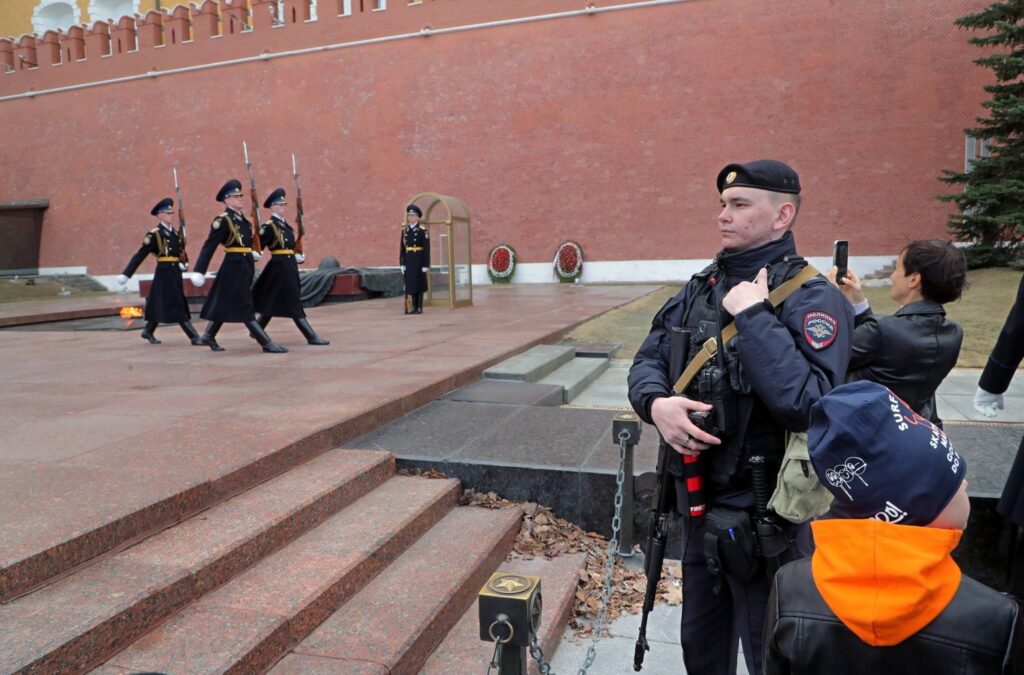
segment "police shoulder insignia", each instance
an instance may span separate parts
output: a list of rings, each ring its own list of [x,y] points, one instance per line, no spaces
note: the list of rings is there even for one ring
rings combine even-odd
[[[803,334],[808,344],[815,350],[824,349],[833,343],[837,335],[838,323],[837,319],[830,314],[820,311],[812,311],[805,314],[803,321]]]

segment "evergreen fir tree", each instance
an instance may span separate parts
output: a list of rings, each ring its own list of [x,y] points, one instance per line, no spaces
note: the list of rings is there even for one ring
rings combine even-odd
[[[973,243],[968,257],[977,265],[1004,264],[1024,251],[1024,78],[1024,0],[1006,0],[994,3],[982,11],[959,18],[956,23],[963,28],[988,33],[969,38],[969,44],[993,50],[989,55],[976,59],[974,63],[993,70],[996,82],[983,88],[992,96],[982,104],[991,116],[975,118],[979,127],[964,130],[969,136],[988,140],[991,156],[978,158],[967,173],[944,170],[943,182],[965,186],[959,194],[939,196],[941,200],[955,202],[961,212],[949,216],[949,225],[959,240]]]

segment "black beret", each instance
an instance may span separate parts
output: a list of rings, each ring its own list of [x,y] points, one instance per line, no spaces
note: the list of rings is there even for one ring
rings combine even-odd
[[[286,203],[286,193],[284,188],[279,187],[272,192],[266,199],[263,204],[263,208],[270,208],[273,204],[282,203],[282,204]]]
[[[410,204],[407,208],[406,213],[409,214],[414,214],[421,218],[423,215],[422,211],[419,207],[414,204]]]
[[[223,202],[226,197],[242,194],[242,186],[240,181],[236,179],[231,179],[223,185],[217,194],[216,200]]]
[[[173,212],[174,201],[170,197],[166,197],[153,206],[150,214],[154,216],[161,212]]]
[[[784,163],[776,160],[762,159],[743,164],[735,163],[725,166],[719,173],[717,179],[717,185],[719,193],[730,187],[750,187],[775,192],[795,194],[800,194],[800,187],[798,175],[793,169]]]

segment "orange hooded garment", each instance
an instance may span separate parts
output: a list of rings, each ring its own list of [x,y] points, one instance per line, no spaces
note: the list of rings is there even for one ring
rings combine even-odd
[[[951,601],[960,584],[961,571],[950,554],[960,541],[962,530],[955,530],[892,524],[872,519],[837,519],[812,522],[812,527],[816,548],[812,558],[811,568],[816,587],[829,607],[843,623],[863,641],[873,646],[890,646],[898,644],[929,624]]]

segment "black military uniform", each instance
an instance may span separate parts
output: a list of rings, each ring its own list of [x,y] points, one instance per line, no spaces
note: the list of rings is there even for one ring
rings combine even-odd
[[[295,246],[296,238],[294,230],[284,219],[273,214],[271,219],[260,226],[259,237],[260,245],[270,249],[271,259],[261,273],[253,289],[253,299],[259,325],[265,328],[273,316],[292,318],[309,345],[329,345],[327,341],[318,336],[308,322],[301,303],[299,277],[296,257]],[[264,208],[286,204],[286,194],[284,188],[277,188],[264,202]]]
[[[423,294],[427,291],[427,278],[422,269],[429,269],[430,261],[430,248],[429,235],[425,228],[417,223],[413,224],[407,223],[403,226],[401,235],[399,264],[403,268],[404,286],[406,300],[405,313],[421,314]],[[417,205],[408,205],[407,214],[415,214],[418,218],[422,217],[422,210]]]
[[[131,277],[145,258],[152,253],[157,258],[157,265],[147,298],[144,316],[147,322],[140,336],[152,344],[160,344],[153,334],[160,323],[178,323],[194,345],[199,336],[190,321],[191,315],[182,285],[182,258],[184,253],[178,234],[169,226],[162,222],[147,233],[142,245],[123,270],[122,275],[124,281]],[[151,215],[174,212],[174,201],[170,198],[164,198],[151,209]]]
[[[272,341],[255,319],[251,287],[254,275],[253,248],[253,229],[251,223],[239,212],[229,207],[213,220],[210,231],[194,267],[194,282],[207,271],[210,261],[218,246],[223,245],[225,249],[225,256],[201,312],[201,317],[208,320],[209,324],[197,344],[206,345],[215,351],[223,351],[214,338],[224,322],[235,322],[244,323],[266,352],[287,352],[286,348]],[[218,191],[217,200],[223,202],[226,198],[242,194],[240,180],[230,180]]]
[[[682,643],[686,672],[704,675],[730,675],[736,672],[737,642],[741,641],[750,674],[761,674],[763,631],[771,575],[778,564],[810,554],[807,525],[793,526],[755,503],[755,479],[772,490],[786,444],[786,432],[807,430],[811,405],[834,387],[845,382],[853,330],[853,308],[833,285],[819,275],[804,283],[776,310],[767,301],[748,307],[732,319],[722,306],[722,299],[740,282],[754,280],[767,265],[769,289],[797,275],[807,263],[797,255],[793,234],[788,231],[779,239],[743,250],[722,250],[708,268],[693,276],[682,292],[672,299],[654,317],[652,329],[637,354],[628,377],[630,403],[640,417],[652,425],[651,406],[655,399],[672,395],[669,379],[669,336],[672,326],[690,330],[689,358],[693,358],[704,344],[733,319],[739,332],[724,349],[724,377],[702,394],[698,387],[722,364],[712,359],[694,379],[685,396],[708,403],[716,389],[722,403],[716,407],[730,411],[727,433],[717,433],[722,443],[701,452],[708,510],[706,518],[684,519]],[[798,176],[789,166],[769,159],[744,165],[729,165],[718,175],[719,192],[734,186],[799,195]],[[769,522],[789,548],[771,560],[756,554],[746,570],[724,560],[746,536],[738,530]],[[671,452],[669,470],[674,474],[679,513],[688,514],[681,455]],[[724,543],[708,524],[737,521],[736,529],[717,529],[735,539]]]

